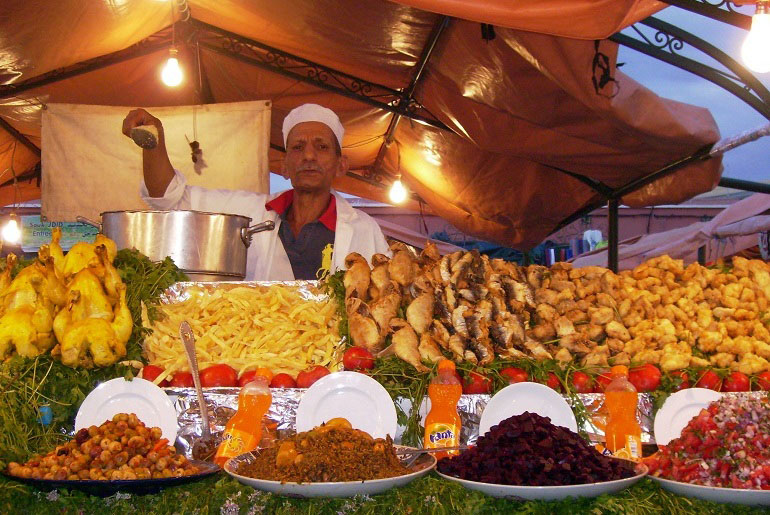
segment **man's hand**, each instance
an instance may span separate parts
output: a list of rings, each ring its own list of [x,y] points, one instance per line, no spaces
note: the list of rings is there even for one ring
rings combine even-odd
[[[161,121],[140,107],[130,111],[125,118],[122,125],[122,133],[129,137],[132,129],[144,125],[152,125],[158,129],[158,145],[153,149],[143,148],[143,173],[146,187],[151,197],[162,197],[174,176],[174,170],[169,160],[165,145],[165,140],[163,128]]]
[[[161,121],[142,108],[138,108],[130,111],[123,121],[122,128],[122,133],[130,138],[130,133],[133,128],[144,125],[150,125],[154,126],[158,129],[159,137],[163,134],[163,127]]]

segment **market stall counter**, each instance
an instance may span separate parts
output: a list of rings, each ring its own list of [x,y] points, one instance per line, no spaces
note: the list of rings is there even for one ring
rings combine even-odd
[[[668,446],[722,453],[718,438],[707,440],[709,424],[722,424],[719,405],[736,411],[744,435],[764,434],[764,408],[768,389],[767,318],[770,278],[767,264],[742,259],[710,269],[662,257],[619,275],[598,267],[573,269],[568,265],[520,267],[466,251],[443,257],[429,247],[420,256],[397,244],[392,258],[378,257],[371,264],[351,259],[349,270],[330,275],[320,283],[220,284],[189,283],[169,259],[155,264],[134,250],[115,251],[105,239],[64,255],[53,240],[30,265],[20,267],[10,258],[0,280],[5,299],[0,325],[36,329],[33,339],[6,338],[0,372],[0,458],[6,475],[0,479],[0,507],[11,514],[33,506],[34,512],[97,512],[343,513],[616,512],[621,513],[750,512],[756,508],[700,501],[694,492],[669,493],[667,481],[688,482],[670,462],[680,455],[658,453],[639,465],[602,456],[592,445],[601,440],[607,413],[602,406],[609,365],[630,364],[629,380],[640,393],[636,407],[646,445],[660,439],[656,417],[671,412],[685,435]],[[288,469],[276,476],[268,468],[314,463],[295,484],[340,486],[324,462],[335,448],[357,463],[399,450],[394,443],[421,446],[426,394],[439,360],[453,359],[463,391],[459,407],[462,424],[462,460],[432,471],[431,456],[425,456],[426,466],[391,489],[351,491],[344,499],[321,498],[301,499],[253,488],[261,480],[294,482]],[[260,366],[276,379],[260,445],[253,457],[268,456],[268,467],[227,462],[224,473],[189,460],[191,449],[200,432],[201,419],[178,329],[182,320],[189,320],[204,381],[204,395],[216,436],[235,411],[238,381],[252,381]],[[740,448],[728,448],[740,458],[708,470],[743,478],[731,488],[756,488],[757,504],[768,503],[760,476],[742,477]],[[523,467],[547,467],[544,475],[473,476],[472,470],[492,461]],[[373,475],[375,460],[358,480],[359,486],[406,476],[392,454],[384,476]],[[86,424],[82,412],[105,409],[119,400],[130,408],[150,405],[138,417],[122,407]],[[192,480],[154,492],[131,485],[174,477]],[[677,404],[680,398],[702,388],[727,391],[715,405],[709,396]],[[94,406],[91,399],[118,382],[130,386]],[[538,488],[556,492],[549,502],[522,500]],[[96,497],[77,490],[77,482],[104,482]],[[148,400],[156,393],[135,393],[143,385],[160,394],[164,402]],[[693,434],[701,443],[690,438],[687,424],[705,424]],[[464,480],[486,486],[481,492],[465,488]],[[644,475],[649,464],[662,488]],[[174,428],[162,426],[161,418],[171,415]],[[745,497],[714,500],[747,504]],[[49,332],[40,331],[40,320],[51,322]]]

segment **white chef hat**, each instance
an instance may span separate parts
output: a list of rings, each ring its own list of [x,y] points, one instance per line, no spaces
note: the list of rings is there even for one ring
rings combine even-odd
[[[317,104],[312,104],[308,103],[295,108],[284,118],[282,130],[285,147],[287,144],[288,134],[294,126],[300,123],[314,121],[322,123],[328,126],[332,131],[336,137],[339,144],[341,147],[344,134],[344,129],[337,115],[332,110]]]

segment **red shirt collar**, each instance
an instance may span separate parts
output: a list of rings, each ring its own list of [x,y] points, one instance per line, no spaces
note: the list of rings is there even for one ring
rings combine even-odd
[[[288,190],[271,200],[265,204],[265,209],[274,211],[280,215],[283,215],[292,203],[293,200],[294,190]],[[337,218],[336,205],[336,200],[335,196],[330,194],[330,199],[326,209],[318,219],[325,227],[332,231],[336,231],[336,222]]]

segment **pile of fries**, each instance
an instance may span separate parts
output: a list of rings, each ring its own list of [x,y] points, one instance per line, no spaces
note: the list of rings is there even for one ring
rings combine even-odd
[[[195,335],[197,356],[200,368],[222,363],[230,365],[240,374],[249,369],[266,366],[275,373],[287,373],[293,376],[313,365],[321,365],[334,369],[339,363],[338,349],[340,341],[336,328],[338,323],[333,300],[306,299],[293,285],[274,284],[267,286],[224,285],[213,288],[197,286],[188,287],[185,301],[161,305],[161,318],[154,323],[144,322],[153,331],[144,340],[144,353],[149,363],[164,367],[164,376],[158,382],[178,371],[190,370],[179,334],[180,323],[185,319],[189,322]]]

